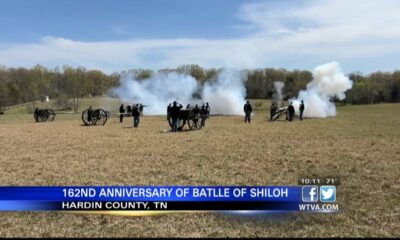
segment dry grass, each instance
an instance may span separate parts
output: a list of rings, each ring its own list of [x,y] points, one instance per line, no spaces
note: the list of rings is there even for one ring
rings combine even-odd
[[[271,123],[265,120],[265,112],[257,112],[252,125],[245,125],[241,117],[212,117],[204,130],[194,132],[168,133],[162,132],[169,127],[164,117],[143,117],[139,129],[131,128],[131,118],[120,125],[114,117],[105,126],[89,127],[81,126],[80,116],[57,116],[55,122],[35,124],[31,115],[0,115],[0,167],[2,171],[0,178],[0,185],[296,185],[300,175],[339,175],[343,183],[338,189],[338,199],[342,212],[337,214],[292,214],[257,217],[242,217],[202,213],[194,214],[176,214],[147,217],[125,217],[49,212],[0,212],[0,237],[99,237],[116,236],[120,237],[171,236],[198,237],[236,237],[309,236],[313,237],[362,236],[399,237],[400,208],[399,204],[400,196],[400,104],[340,107],[337,117],[325,119],[311,119],[289,123],[284,121]]]

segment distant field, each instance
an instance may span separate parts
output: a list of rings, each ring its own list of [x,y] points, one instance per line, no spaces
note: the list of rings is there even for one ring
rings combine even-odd
[[[199,131],[176,133],[163,132],[170,127],[163,116],[142,117],[139,129],[131,129],[132,119],[127,119],[121,125],[115,117],[110,119],[105,126],[85,127],[81,126],[80,114],[59,114],[53,123],[35,123],[31,114],[13,114],[9,112],[0,116],[0,167],[2,171],[0,178],[1,185],[163,185],[296,185],[298,176],[307,175],[325,176],[334,174],[341,178],[342,185],[338,187],[337,200],[343,212],[335,214],[274,214],[263,217],[242,217],[213,214],[176,214],[147,217],[126,217],[48,212],[0,212],[0,237],[141,237],[162,236],[203,237],[334,237],[351,236],[400,237],[399,223],[400,219],[400,104],[389,104],[339,107],[335,118],[297,120],[290,123],[285,121],[271,122],[266,121],[268,102],[260,102],[251,125],[245,125],[242,117],[210,117],[205,128]],[[100,106],[100,102],[94,101],[93,106]],[[121,104],[116,101],[111,108]],[[88,101],[80,107],[87,107]]]

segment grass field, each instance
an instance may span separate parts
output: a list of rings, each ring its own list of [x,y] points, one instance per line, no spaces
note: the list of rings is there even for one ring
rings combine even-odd
[[[266,121],[266,111],[256,111],[252,124],[245,125],[242,117],[211,117],[201,131],[175,133],[163,132],[169,127],[164,117],[142,117],[139,129],[131,128],[132,119],[126,119],[123,124],[118,123],[117,117],[111,118],[105,126],[83,127],[79,115],[57,115],[53,123],[35,123],[31,114],[7,114],[0,117],[0,181],[1,185],[169,185],[296,185],[298,176],[311,175],[319,176],[334,175],[341,177],[341,184],[338,188],[337,200],[342,212],[335,214],[292,214],[249,217],[201,213],[188,213],[142,217],[131,217],[53,212],[0,212],[0,237],[148,237],[152,236],[203,237],[324,237],[353,236],[400,237],[400,104],[381,104],[381,105],[339,107],[337,117],[322,119],[307,119],[290,123],[285,121],[273,122]]]

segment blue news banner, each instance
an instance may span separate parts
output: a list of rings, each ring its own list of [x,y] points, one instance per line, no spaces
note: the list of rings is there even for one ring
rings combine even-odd
[[[300,206],[304,204],[302,196],[302,186],[296,186],[180,186],[79,186],[35,187],[30,186],[12,187],[0,187],[0,211],[122,211],[236,211],[303,211],[306,210]]]

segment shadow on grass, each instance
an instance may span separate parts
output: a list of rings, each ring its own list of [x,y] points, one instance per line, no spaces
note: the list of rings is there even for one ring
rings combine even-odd
[[[80,127],[92,127],[101,126],[105,126],[103,125],[90,125],[80,124]]]

